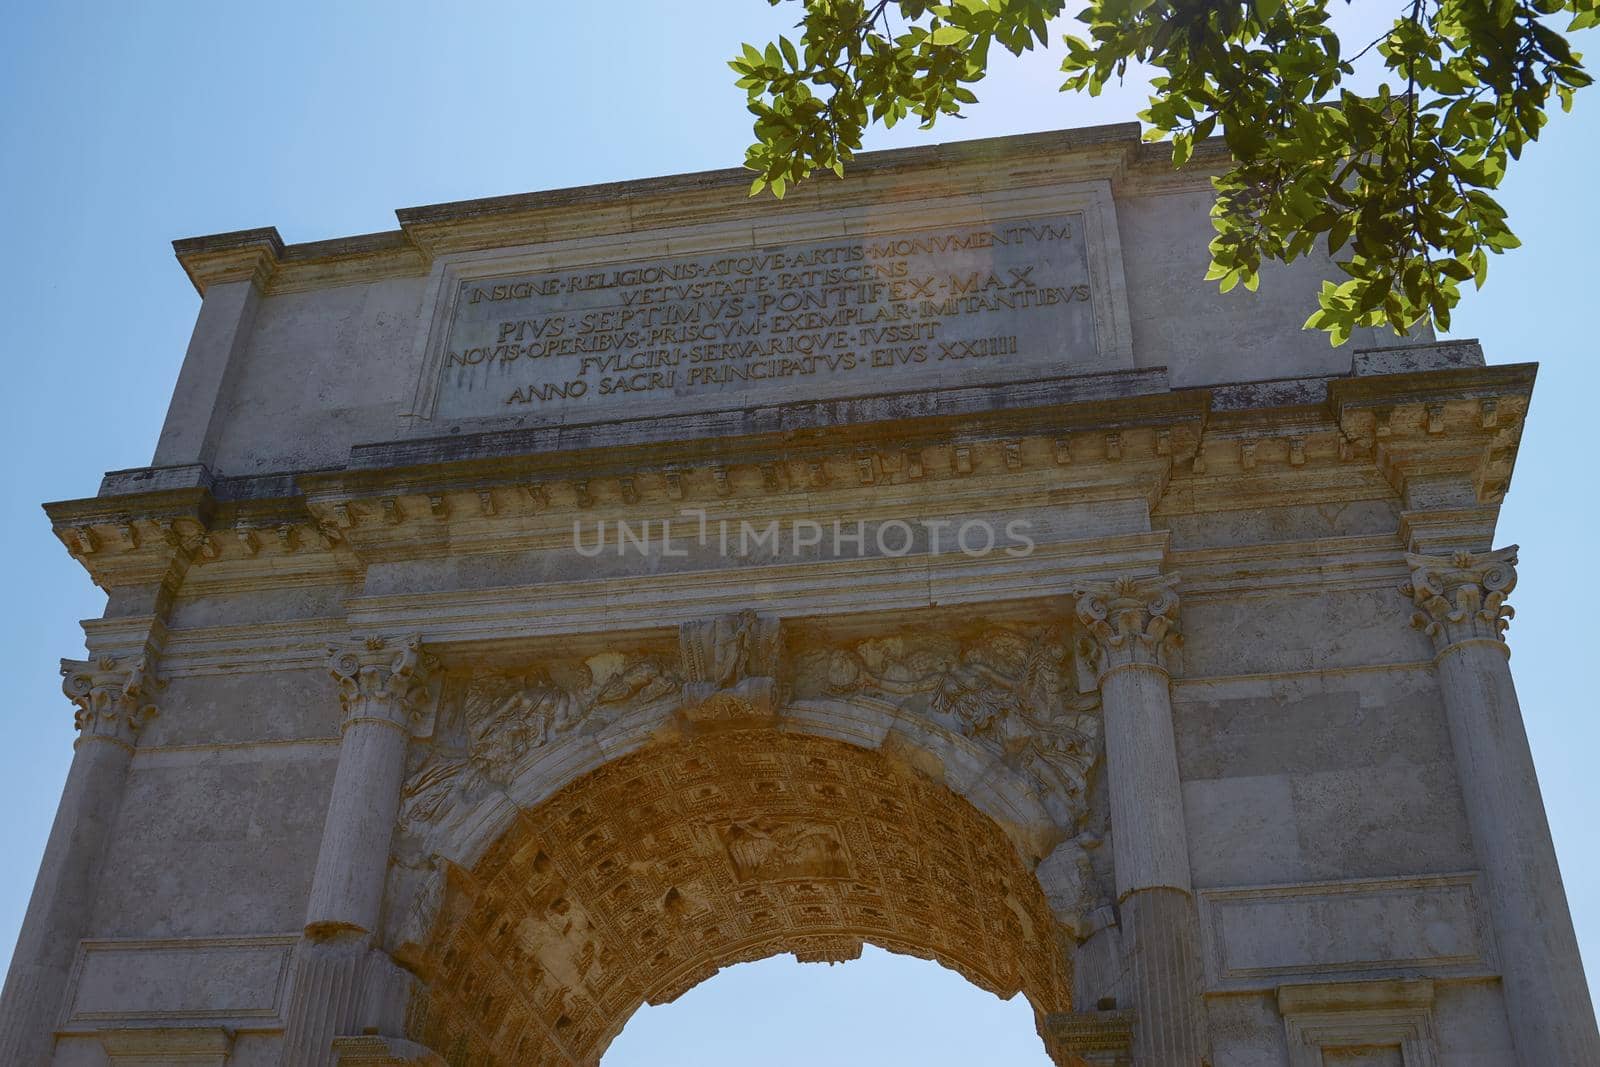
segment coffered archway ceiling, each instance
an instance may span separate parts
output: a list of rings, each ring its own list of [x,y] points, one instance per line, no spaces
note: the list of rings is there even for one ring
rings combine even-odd
[[[470,870],[453,869],[443,908],[419,967],[426,981],[411,1009],[411,1033],[455,1065],[593,1064],[641,1003],[664,1004],[728,965],[792,951],[801,961],[838,961],[857,957],[863,941],[939,962],[1003,998],[1022,991],[1038,1013],[1069,1010],[1070,972],[1043,894],[1002,829],[959,796],[879,753],[835,741],[768,730],[726,730],[653,746],[611,761],[520,816]]]

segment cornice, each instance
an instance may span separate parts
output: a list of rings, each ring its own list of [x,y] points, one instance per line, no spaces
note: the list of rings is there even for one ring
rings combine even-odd
[[[1136,123],[1102,126],[863,153],[853,158],[843,179],[819,178],[796,187],[780,203],[749,198],[750,171],[732,168],[397,210],[402,230],[433,255],[490,247],[559,240],[569,237],[741,219],[762,223],[807,212],[836,210],[863,204],[922,199],[929,196],[1074,180],[1114,178],[1139,142]]]
[[[433,258],[403,231],[387,231],[358,237],[305,243],[286,247],[282,257],[273,264],[263,286],[266,294],[273,295],[426,276]]]
[[[1114,187],[1116,194],[1122,196],[1143,196],[1199,193],[1214,194],[1213,177],[1223,174],[1231,167],[1232,159],[1224,139],[1218,135],[1196,144],[1189,160],[1180,169],[1172,165],[1172,147],[1170,142],[1142,143],[1129,157],[1125,171]]]
[[[1412,479],[1457,475],[1470,479],[1479,504],[1498,505],[1508,488],[1538,365],[1525,363],[1491,366],[1459,366],[1432,370],[1356,376],[1329,382],[1329,405],[1350,448],[1370,452],[1376,465],[1404,501]]]
[[[671,519],[679,531],[697,520],[679,518],[685,513],[761,525],[773,521],[878,522],[927,516],[959,517],[1137,501],[1146,509],[1165,483],[1167,464],[1136,438],[1124,446],[1131,457],[1117,463],[1053,465],[1050,442],[1038,439],[985,443],[964,453],[951,448],[937,462],[945,468],[931,475],[927,458],[919,480],[905,481],[905,457],[881,457],[872,482],[861,483],[858,463],[873,465],[873,457],[837,457],[809,462],[786,459],[731,470],[726,495],[717,495],[717,472],[687,471],[543,483],[534,488],[513,486],[342,500],[326,508],[349,523],[342,535],[355,554],[368,564],[454,553],[517,553],[571,549],[574,521],[594,532],[598,524],[628,524],[634,531]],[[954,465],[962,453],[976,470],[964,475]],[[1015,469],[1008,466],[1008,455],[1020,456]]]
[[[459,548],[462,536],[502,537],[508,532],[538,538],[541,527],[567,534],[573,519],[634,519],[670,516],[684,508],[737,509],[745,518],[776,517],[804,509],[816,514],[886,512],[898,507],[925,508],[932,499],[946,511],[968,498],[974,510],[994,510],[994,492],[1031,494],[1035,504],[1135,498],[1155,504],[1173,461],[1193,454],[1197,425],[1182,425],[982,437],[975,431],[954,439],[856,442],[843,433],[840,440],[747,441],[712,460],[694,450],[655,449],[651,454],[598,453],[319,476],[305,487],[309,511],[364,553],[377,544],[400,544],[435,531]]]
[[[207,488],[199,487],[145,491],[125,495],[49,503],[43,506],[56,535],[101,588],[160,586],[174,593],[191,561],[206,554],[211,543],[207,531],[215,504]]]
[[[823,176],[796,188],[781,202],[749,198],[750,172],[733,168],[397,209],[397,230],[285,246],[274,227],[175,240],[174,252],[199,293],[215,282],[249,279],[269,294],[424,275],[439,255],[718,222],[748,222],[758,226],[815,212],[832,212],[852,207],[1072,181],[1107,181],[1121,196],[1209,191],[1211,176],[1227,166],[1227,152],[1219,138],[1201,145],[1184,169],[1173,169],[1168,145],[1143,145],[1136,122],[863,153],[855,157],[842,181]]]
[[[210,285],[247,280],[265,290],[285,255],[285,247],[275,226],[173,241],[174,253],[197,291],[203,296]]]
[[[215,504],[209,489],[202,486],[141,491],[47,503],[41,506],[56,526],[107,525],[135,520],[154,522],[159,519],[208,518]]]
[[[1355,375],[1330,380],[1328,388],[1330,400],[1340,411],[1424,404],[1436,400],[1477,400],[1531,395],[1538,367],[1535,362],[1480,366],[1458,366],[1406,371],[1396,373]],[[1449,349],[1452,345],[1445,343],[1426,347]]]
[[[368,466],[242,480],[244,489],[279,495],[222,501],[236,480],[205,480],[188,488],[137,491],[47,506],[58,535],[99,581],[135,580],[157,544],[176,551],[231,587],[358,579],[364,566],[375,559],[425,556],[479,545],[494,552],[566,541],[573,519],[667,517],[686,507],[736,507],[748,515],[786,515],[798,508],[877,513],[901,504],[913,510],[968,501],[973,511],[994,510],[990,496],[999,489],[1039,506],[1135,498],[1152,507],[1162,494],[1173,465],[1190,461],[1203,428],[1206,393],[1197,391],[1126,394],[1115,399],[986,412],[916,416],[918,404],[940,409],[926,397],[905,398],[907,417],[881,424],[804,427],[779,413],[757,433],[725,438],[596,447],[595,435],[566,436],[570,449],[539,447],[553,439],[521,432],[463,440],[407,442],[356,450]],[[131,471],[107,477],[108,486],[165,484]]]
[[[1211,192],[1211,178],[1229,167],[1229,154],[1220,136],[1199,144],[1185,167],[1172,167],[1170,144],[1143,144],[1138,123],[1123,123],[862,153],[853,159],[843,180],[823,176],[794,188],[782,202],[748,198],[750,171],[731,168],[396,209],[396,230],[286,245],[273,226],[177,240],[173,252],[202,296],[212,283],[249,279],[270,294],[425,275],[438,255],[722,221],[749,221],[754,224],[865,205],[1071,181],[1104,180],[1122,197]]]
[[[565,542],[573,520],[664,518],[687,508],[741,512],[750,517],[888,515],[896,508],[988,511],[1140,499],[1158,516],[1400,496],[1409,524],[1489,530],[1511,469],[1535,367],[1446,367],[1442,369],[1204,389],[1168,390],[1161,369],[1025,384],[997,400],[980,390],[954,390],[722,413],[357,445],[346,468],[217,479],[195,466],[113,472],[96,498],[46,505],[56,533],[102,587],[177,581],[195,564],[208,568],[198,583],[239,589],[301,583],[356,582],[373,561],[546,548]],[[1453,495],[1407,493],[1408,485],[1434,485],[1471,484]]]
[[[1138,123],[1119,123],[971,140],[860,153],[852,159],[847,172],[863,179],[871,176],[976,163],[992,164],[1020,160],[1054,159],[1064,154],[1099,150],[1138,151],[1141,130]],[[614,203],[627,196],[642,200],[708,189],[724,189],[746,194],[751,179],[749,170],[737,167],[447,203],[397,210],[401,223],[431,224],[475,218],[518,215],[532,210]],[[809,188],[838,189],[849,185],[849,178],[837,183],[814,182]]]
[[[1169,144],[1143,145],[1138,124],[1125,123],[864,153],[854,157],[843,181],[820,177],[793,190],[781,203],[749,200],[750,173],[741,167],[396,209],[397,230],[286,245],[272,226],[174,241],[174,252],[200,294],[213,282],[252,279],[268,294],[424,275],[438,255],[717,221],[768,221],[806,213],[990,189],[1012,189],[1067,180],[1107,180],[1119,195],[1138,196],[1211,191],[1211,177],[1228,168],[1228,152],[1219,137],[1200,144],[1184,168],[1172,168]]]

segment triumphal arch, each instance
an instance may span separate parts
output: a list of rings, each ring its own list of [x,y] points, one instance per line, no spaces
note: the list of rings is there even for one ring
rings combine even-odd
[[[1219,295],[1205,279],[1213,155],[1181,173],[1123,125],[876,154],[777,203],[747,198],[747,174],[717,172],[401,210],[397,231],[287,246],[268,228],[177,242],[177,257],[204,300],[151,466],[108,473],[95,496],[46,506],[57,536],[109,598],[61,675],[81,735],[0,1009],[0,1062],[31,1065],[595,1064],[636,1007],[669,1001],[725,966],[782,952],[820,963],[853,959],[866,942],[939,962],[995,994],[1028,998],[1043,1049],[1060,1065],[1523,1067],[1598,1064],[1595,1024],[1507,661],[1517,550],[1495,534],[1535,376],[1532,363],[1486,363],[1476,343],[1369,336],[1339,349],[1301,327],[1328,260],[1269,271],[1260,293]]]

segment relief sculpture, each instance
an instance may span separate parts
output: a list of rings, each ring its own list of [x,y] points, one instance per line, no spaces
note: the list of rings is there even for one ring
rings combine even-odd
[[[683,715],[689,722],[704,723],[771,717],[779,704],[777,679],[783,648],[782,629],[779,619],[747,610],[684,623],[680,629],[680,646],[685,676]]]
[[[742,736],[777,716],[791,686],[796,697],[887,702],[938,736],[964,738],[989,754],[1017,786],[1035,797],[1059,832],[1091,849],[1099,840],[1090,830],[1091,779],[1101,747],[1097,695],[1079,695],[1073,647],[1058,627],[975,627],[957,632],[918,630],[838,644],[809,642],[803,651],[786,656],[783,627],[778,618],[742,611],[682,624],[677,652],[596,656],[585,662],[561,661],[515,673],[484,671],[456,682],[432,746],[418,747],[412,772],[404,785],[389,941],[398,952],[426,942],[448,871],[429,845],[434,834],[514,782],[538,752],[654,705],[665,721],[669,711],[690,736]],[[854,878],[859,857],[840,829],[826,818],[753,812],[729,820],[711,820],[678,847],[721,858],[734,885],[787,881],[816,885]],[[576,980],[588,967],[585,918],[562,907],[563,894],[552,891],[551,909],[521,931],[543,970]],[[1077,916],[1099,905],[1100,891],[1082,848],[1056,857],[1058,912]],[[669,923],[699,910],[702,892],[676,878],[645,912]],[[815,795],[830,804],[839,786],[823,780]]]
[[[1089,774],[1098,756],[1100,731],[1096,697],[1078,694],[1071,649],[1055,630],[1023,631],[994,627],[963,639],[951,634],[920,632],[876,638],[801,656],[799,685],[820,696],[865,696],[886,699],[918,711],[997,752],[1041,794],[1064,803],[1075,821],[1087,803]]]
[[[796,819],[758,818],[731,823],[719,831],[720,841],[739,880],[773,879],[848,878],[850,871],[847,852],[836,828],[828,824]]]
[[[453,715],[453,735],[422,753],[403,790],[400,822],[403,833],[440,820],[455,797],[489,788],[504,788],[528,755],[578,731],[594,729],[677,693],[682,684],[674,665],[660,656],[601,656],[588,663],[569,666],[567,685],[557,681],[548,667],[538,667],[523,673],[482,672],[464,681]]]
[[[428,751],[406,782],[402,795],[402,831],[415,822],[437,822],[452,794],[483,783],[504,787],[529,754],[581,728],[595,728],[677,692],[682,684],[673,665],[656,656],[594,657],[611,669],[598,671],[593,661],[571,667],[569,685],[559,684],[545,666],[522,673],[482,672],[468,680],[459,700],[458,745],[447,740]]]
[[[682,684],[677,670],[669,656],[608,654],[577,664],[561,664],[560,682],[552,669],[540,666],[519,674],[485,670],[458,682],[447,723],[436,734],[434,745],[415,749],[412,770],[403,786],[395,848],[396,892],[390,894],[389,943],[401,957],[425,941],[440,902],[446,876],[445,865],[428,847],[424,831],[442,822],[452,810],[467,810],[486,793],[507,787],[526,757],[581,730],[595,729],[677,694]]]

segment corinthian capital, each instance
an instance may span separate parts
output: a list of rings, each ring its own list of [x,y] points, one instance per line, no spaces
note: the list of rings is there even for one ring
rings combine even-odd
[[[75,706],[75,724],[81,739],[102,738],[131,747],[144,723],[156,714],[156,708],[150,701],[154,691],[164,684],[151,674],[147,655],[124,658],[103,655],[91,660],[81,661],[62,659],[60,665],[64,693]]]
[[[1412,578],[1400,586],[1400,592],[1411,599],[1419,610],[1412,617],[1412,625],[1432,638],[1439,652],[1458,642],[1477,639],[1504,642],[1504,634],[1515,611],[1505,600],[1516,585],[1517,545],[1490,552],[1478,554],[1460,551],[1449,557],[1406,555]]]
[[[1169,575],[1138,578],[1119,578],[1111,582],[1090,584],[1077,591],[1076,614],[1089,636],[1083,648],[1100,679],[1116,669],[1129,666],[1144,666],[1167,670],[1182,639],[1178,632],[1176,578]]]
[[[368,638],[342,646],[330,646],[330,670],[337,683],[346,726],[356,721],[375,720],[391,724],[409,733],[425,734],[433,711],[433,692],[428,683],[438,661],[422,649],[420,636],[412,635],[404,639]]]

